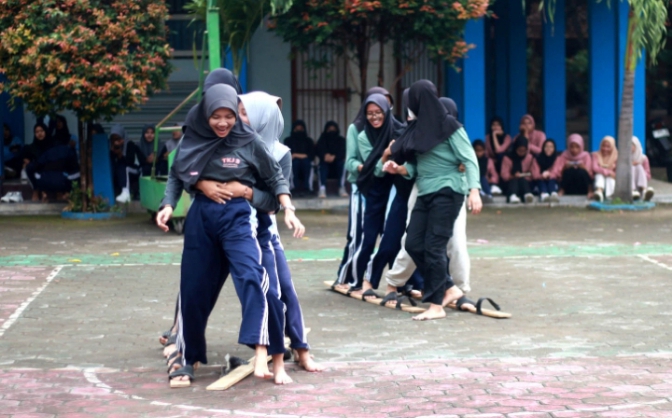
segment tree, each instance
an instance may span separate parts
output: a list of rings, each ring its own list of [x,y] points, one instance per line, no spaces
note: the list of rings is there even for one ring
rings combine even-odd
[[[645,50],[648,54],[652,65],[656,65],[656,58],[665,45],[667,30],[667,9],[669,0],[627,0],[629,4],[629,13],[625,60],[624,65],[625,71],[618,126],[618,148],[619,152],[616,176],[616,188],[614,197],[626,202],[632,202],[632,170],[631,151],[633,131],[635,70]],[[555,11],[555,0],[547,0],[539,5],[546,8],[548,13],[552,20]],[[593,0],[599,2],[603,0]],[[609,4],[610,0],[605,0]]]
[[[295,2],[286,13],[272,23],[271,28],[294,47],[300,50],[305,50],[312,45],[324,47],[338,56],[346,55],[356,63],[359,70],[359,81],[360,93],[366,88],[370,48],[375,42],[381,45],[381,67],[384,59],[382,46],[389,41],[394,42],[396,54],[403,58],[412,58],[418,51],[409,51],[404,45],[422,45],[433,59],[454,62],[465,55],[470,47],[463,40],[464,27],[468,19],[477,19],[487,14],[488,0],[457,0],[448,2],[443,0],[379,0],[375,1],[355,0],[301,0]],[[330,65],[330,60],[325,57],[313,65]],[[383,84],[382,69],[378,76],[378,83]]]
[[[220,23],[220,46],[227,48],[231,51],[233,59],[233,71],[237,76],[242,68],[243,59],[255,30],[259,27],[265,15],[269,13],[275,14],[284,12],[292,4],[292,0],[193,0],[185,7],[194,17],[194,21],[205,22],[208,7],[215,6],[219,9]]]
[[[8,0],[0,2],[0,73],[5,73],[10,81],[1,88],[13,97],[22,99],[29,110],[40,116],[72,109],[79,121],[81,187],[84,198],[83,211],[87,210],[86,196],[90,196],[92,191],[92,177],[89,164],[90,142],[85,136],[84,124],[99,119],[111,120],[115,116],[135,109],[147,100],[148,96],[165,87],[169,69],[170,48],[166,41],[165,21],[167,10],[164,3],[150,0],[42,0],[38,2],[30,0]]]

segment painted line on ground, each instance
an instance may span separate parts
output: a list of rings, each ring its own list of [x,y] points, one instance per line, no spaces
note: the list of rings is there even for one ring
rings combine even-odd
[[[55,268],[47,277],[45,283],[39,288],[25,301],[17,308],[2,325],[0,328],[0,337],[2,337],[7,330],[13,325],[27,307],[45,290],[48,285],[58,274],[64,266],[60,265]]]
[[[638,257],[646,261],[654,264],[662,268],[672,271],[672,267],[669,266],[663,263],[653,259],[646,255],[638,255]]]

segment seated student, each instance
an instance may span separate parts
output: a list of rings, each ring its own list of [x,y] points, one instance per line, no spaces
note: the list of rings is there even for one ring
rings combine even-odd
[[[292,125],[292,130],[291,134],[284,142],[286,146],[290,148],[292,154],[293,180],[293,186],[295,190],[304,192],[312,191],[311,179],[312,165],[314,157],[314,142],[307,134],[305,122],[301,120],[296,120]]]
[[[142,160],[141,152],[133,142],[127,140],[124,128],[120,124],[115,124],[111,129],[110,140],[111,150],[110,154],[112,166],[114,192],[117,196],[115,200],[120,203],[125,203],[131,201],[131,191],[137,189],[139,167],[138,162]]]
[[[157,164],[157,175],[168,175],[168,164],[169,154],[177,148],[178,144],[182,137],[183,133],[182,129],[171,131],[171,138],[164,143],[159,154],[160,156],[160,160]],[[182,128],[183,124],[182,123],[178,123],[174,126]]]
[[[13,135],[10,126],[6,123],[3,124],[4,129],[2,153],[2,161],[0,161],[0,167],[4,166],[4,174],[7,178],[12,178],[16,177],[20,174],[22,167],[21,153],[23,146],[23,141],[18,137]],[[0,176],[3,176],[3,171],[0,169]]]
[[[560,180],[560,188],[559,195],[587,195],[588,199],[592,197],[592,161],[589,153],[584,150],[584,142],[582,136],[578,134],[573,134],[568,137],[568,149],[559,155],[554,165],[553,171],[556,178]]]
[[[492,195],[491,186],[499,184],[499,176],[495,167],[494,161],[486,155],[486,147],[484,141],[477,139],[472,143],[479,165],[481,189],[481,196],[485,203],[492,203]]]
[[[48,128],[44,123],[38,122],[34,128],[34,137],[33,142],[25,147],[22,152],[23,165],[22,170],[23,168],[22,179],[24,172],[26,175],[25,179],[29,180],[27,174],[29,165],[36,162],[45,152],[54,146],[53,140],[49,134]],[[36,202],[40,200],[41,196],[39,189],[34,189],[35,185],[33,182],[33,189],[32,201]]]
[[[72,187],[72,182],[80,178],[78,157],[74,149],[69,144],[58,144],[45,151],[34,161],[29,164],[26,168],[27,175],[33,187],[34,191],[41,193],[41,198],[42,202],[48,202],[51,195],[56,194],[56,200],[65,200]]]
[[[321,198],[326,198],[326,184],[330,171],[339,183],[339,194],[342,198],[348,196],[344,186],[344,170],[346,154],[346,141],[340,134],[339,125],[333,121],[328,121],[325,125],[324,129],[316,145],[316,155],[319,159],[320,186],[318,196]]]
[[[490,128],[489,132],[486,136],[486,151],[488,158],[495,160],[496,168],[501,169],[501,162],[511,146],[511,136],[504,131],[504,123],[502,117],[496,116],[490,121]]]
[[[600,143],[600,149],[592,154],[592,168],[595,179],[595,192],[594,196],[598,201],[602,202],[605,198],[610,199],[614,193],[616,177],[616,165],[618,158],[618,151],[616,147],[616,143],[614,138],[610,136],[605,136]]]
[[[650,201],[653,197],[655,192],[653,188],[648,186],[648,182],[651,178],[651,172],[648,157],[644,155],[640,141],[637,137],[633,136],[632,141],[632,176],[633,198],[638,199],[643,195],[645,201]]]
[[[546,139],[546,135],[543,131],[536,130],[536,125],[534,119],[531,115],[527,114],[521,118],[519,128],[520,132],[513,141],[522,136],[528,139],[529,151],[535,156],[541,153],[542,147]]]
[[[138,144],[141,155],[140,164],[142,176],[150,176],[155,157],[154,147],[155,131],[154,125],[147,124],[143,126],[141,137]],[[161,143],[158,148],[161,149]]]
[[[540,176],[537,180],[537,187],[540,194],[540,199],[543,203],[548,201],[556,203],[559,201],[558,192],[558,186],[556,176],[553,170],[554,165],[557,158],[557,150],[555,141],[552,139],[548,139],[544,142],[542,151],[536,158],[540,173]]]
[[[76,148],[76,143],[71,135],[68,127],[66,118],[61,115],[55,115],[55,123],[53,137],[54,143],[57,145],[67,145],[73,148]]]
[[[514,143],[512,148],[508,155],[504,157],[502,164],[501,175],[502,181],[508,182],[507,187],[509,198],[509,203],[516,204],[521,202],[521,199],[528,203],[534,203],[534,196],[532,193],[532,181],[540,176],[538,167],[535,157],[529,152],[528,145],[528,140],[523,136],[519,136]]]

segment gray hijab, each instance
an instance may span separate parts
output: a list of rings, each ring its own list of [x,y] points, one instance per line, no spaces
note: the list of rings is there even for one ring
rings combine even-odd
[[[284,130],[284,120],[280,108],[281,99],[279,97],[270,95],[264,92],[253,92],[239,96],[246,110],[251,126],[261,138],[277,162],[289,152],[289,148],[278,141]]]

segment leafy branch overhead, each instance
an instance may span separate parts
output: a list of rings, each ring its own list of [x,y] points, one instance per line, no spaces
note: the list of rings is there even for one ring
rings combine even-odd
[[[220,24],[220,42],[222,47],[227,48],[231,51],[234,63],[234,71],[237,75],[241,69],[244,55],[249,47],[252,36],[261,23],[265,15],[269,13],[273,14],[284,13],[291,5],[293,0],[193,0],[184,7],[188,12],[194,16],[194,21],[205,21],[209,4],[219,8]]]
[[[0,72],[6,74],[9,80],[1,89],[23,100],[29,110],[39,115],[70,109],[76,113],[81,121],[89,121],[101,118],[110,119],[114,116],[135,109],[157,90],[165,87],[170,68],[168,61],[171,51],[166,41],[165,19],[168,12],[164,3],[151,0],[40,0],[8,0],[0,2]]]

